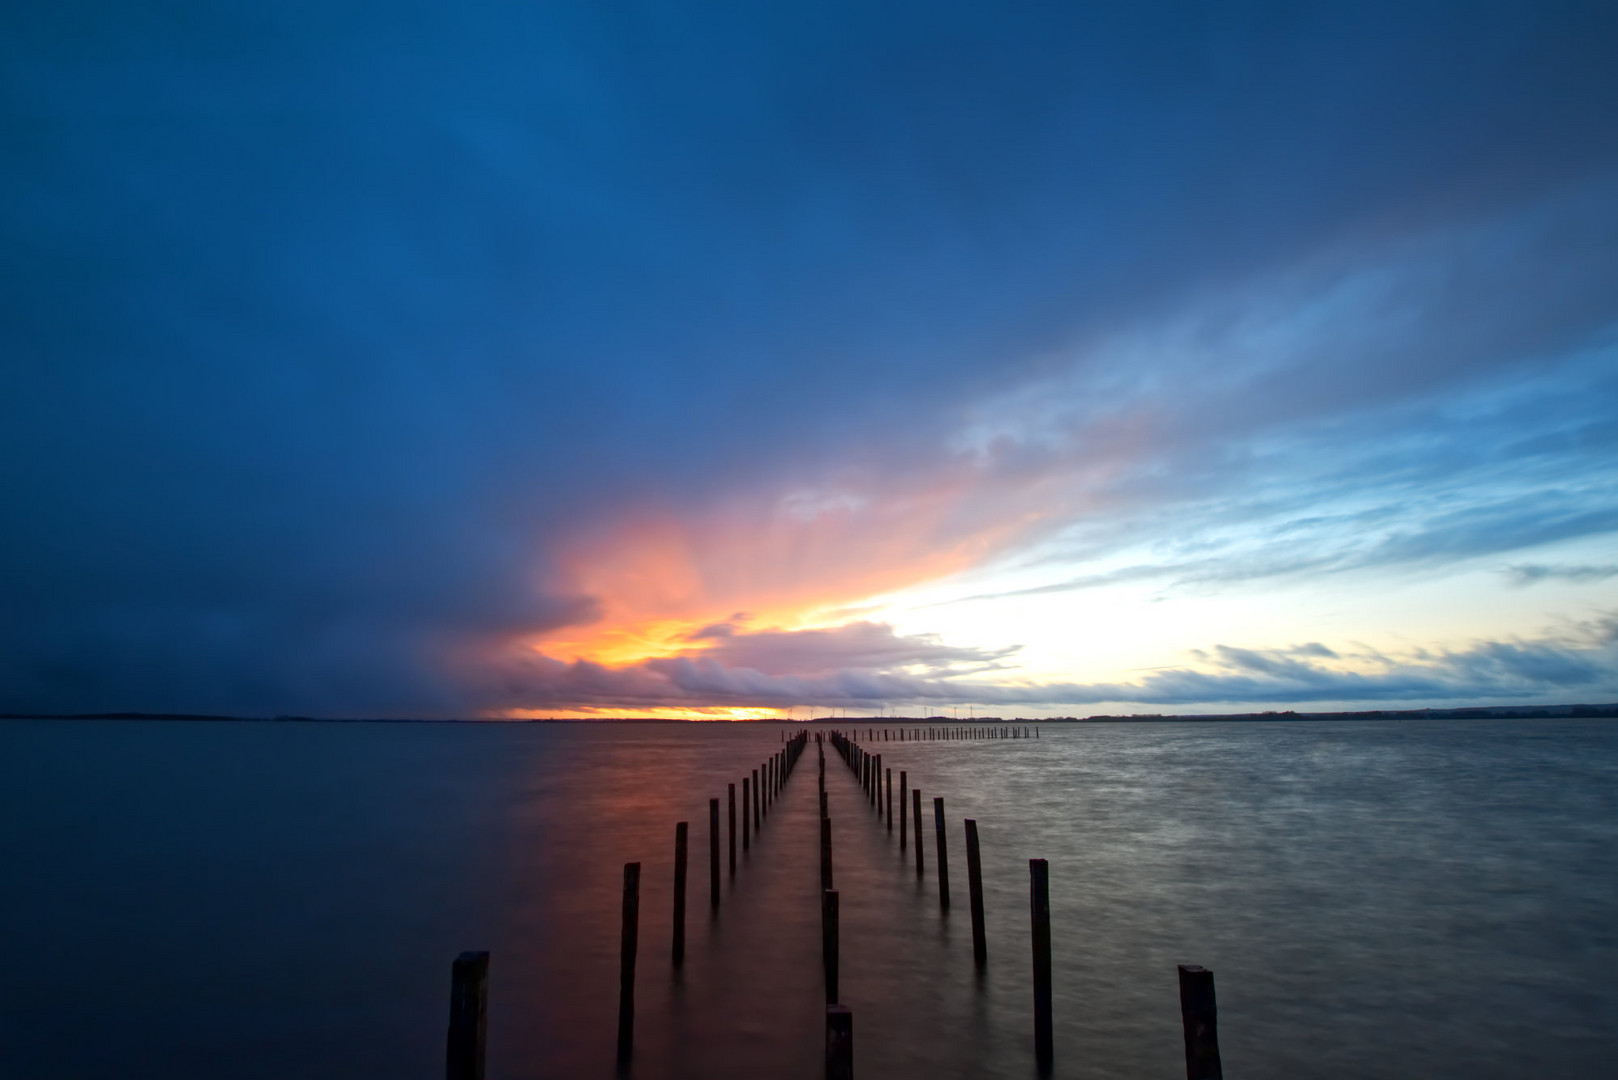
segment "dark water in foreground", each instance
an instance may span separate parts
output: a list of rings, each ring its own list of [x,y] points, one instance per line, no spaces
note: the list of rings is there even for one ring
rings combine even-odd
[[[635,1077],[819,1077],[821,1005],[814,754],[806,754],[711,918],[707,903],[706,800],[780,747],[778,725],[511,726],[17,722],[0,724],[0,1068],[4,1077],[439,1078],[451,959],[463,948],[492,949],[489,1057],[492,1078],[612,1076],[621,863],[644,862]],[[1058,1077],[1183,1077],[1175,963],[1200,963],[1216,971],[1224,1063],[1231,1078],[1612,1076],[1618,1047],[1618,724],[1600,721],[1144,725],[1046,728],[1041,739],[876,746],[930,798],[946,796],[954,910],[939,914],[930,835],[922,883],[836,758],[827,756],[843,926],[843,999],[855,1012],[856,1069],[865,1077],[1033,1077],[1026,859],[1051,860]],[[985,979],[973,978],[961,818],[977,818],[984,848],[990,963]],[[689,953],[680,978],[668,966],[673,825],[693,823]]]

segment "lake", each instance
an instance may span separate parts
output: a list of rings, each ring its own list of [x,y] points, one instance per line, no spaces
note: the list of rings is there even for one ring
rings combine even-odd
[[[489,1076],[499,1078],[613,1076],[622,864],[643,863],[634,1077],[820,1077],[822,1004],[815,752],[811,745],[711,910],[708,897],[708,805],[806,724],[454,724],[14,721],[0,723],[0,859],[0,1074],[22,1078],[441,1078],[451,961],[463,949],[490,949]],[[1601,1076],[1618,1056],[1618,723],[1603,720],[1044,724],[1037,739],[866,743],[925,796],[927,830],[923,878],[828,746],[827,779],[841,907],[841,1000],[854,1011],[856,1071],[885,1078],[1034,1077],[1027,860],[1049,859],[1055,967],[1056,1077],[1183,1077],[1176,963],[1199,963],[1215,971],[1223,1063],[1231,1078]],[[982,837],[989,966],[973,971],[962,819],[972,817]],[[692,826],[687,960],[675,973],[669,955],[674,828]],[[941,912],[934,873],[931,800],[945,798],[953,906]],[[900,724],[855,724],[866,741]]]

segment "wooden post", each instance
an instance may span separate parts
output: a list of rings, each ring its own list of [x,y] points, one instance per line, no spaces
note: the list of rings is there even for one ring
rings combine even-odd
[[[943,797],[934,797],[933,802],[935,821],[938,889],[941,909],[947,911],[950,905],[947,860],[946,830],[943,801]]]
[[[728,835],[729,847],[729,873],[734,876],[736,869],[737,854],[736,839],[736,797],[735,784],[728,784],[728,819],[729,831]]]
[[[900,827],[901,852],[905,851],[907,844],[907,827],[908,815],[907,811],[908,793],[907,771],[901,769],[900,779],[899,815]]]
[[[976,967],[983,968],[986,964],[986,940],[984,918],[979,841],[975,819],[965,819],[965,827],[974,959]]]
[[[752,803],[753,823],[754,831],[757,832],[761,823],[761,790],[759,782],[759,769],[752,769],[752,778],[753,796]]]
[[[742,846],[744,853],[750,849],[750,832],[751,816],[750,811],[751,791],[749,778],[744,776],[742,783]]]
[[[675,968],[681,967],[684,955],[688,841],[688,822],[680,821],[676,827],[674,880],[672,961]]]
[[[1045,859],[1030,859],[1032,940],[1035,1017],[1036,1058],[1041,1069],[1049,1070],[1053,1059],[1052,1012],[1052,974],[1048,866]]]
[[[912,789],[913,808],[913,821],[915,837],[914,848],[915,852],[916,872],[918,879],[922,878],[924,873],[923,858],[922,823],[921,794],[919,789]]]
[[[852,1080],[852,1014],[848,1008],[839,1004],[829,1004],[826,1008],[826,1080]]]
[[[711,906],[716,909],[720,906],[720,837],[719,800],[713,797],[710,801],[710,878]]]
[[[490,953],[486,951],[468,951],[460,954],[452,964],[452,987],[446,1058],[446,1080],[484,1080],[487,1002],[487,976]]]
[[[828,810],[827,793],[822,789],[819,794],[820,804],[820,815],[823,819],[828,816]]]
[[[823,891],[833,889],[833,878],[831,818],[823,816],[821,820],[821,878]]]
[[[885,773],[886,786],[885,805],[887,831],[891,834],[893,826],[893,780],[891,768],[886,768]]]
[[[1188,1080],[1222,1080],[1222,1066],[1217,1042],[1215,990],[1212,972],[1197,965],[1178,965],[1178,971]]]
[[[641,864],[637,862],[625,863],[622,908],[620,994],[617,1046],[618,1061],[622,1064],[628,1061],[632,1052],[634,1012],[634,986],[638,933],[638,891]]]
[[[834,1004],[838,999],[839,975],[839,895],[837,891],[828,889],[823,891],[823,966],[826,1004]]]

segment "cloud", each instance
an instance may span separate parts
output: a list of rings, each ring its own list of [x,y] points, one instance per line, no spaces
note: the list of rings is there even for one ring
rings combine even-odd
[[[9,151],[0,164],[0,321],[7,327],[0,408],[0,709],[453,714],[533,694],[731,699],[797,678],[807,694],[953,686],[837,651],[850,637],[768,642],[718,630],[738,609],[790,629],[817,611],[1012,560],[1110,558],[1185,585],[1370,565],[1433,565],[1613,529],[1614,384],[1569,359],[1618,321],[1615,13],[1599,5],[1501,6],[1466,13],[1373,2],[1348,14],[1145,4],[1103,13],[1083,5],[1004,11],[817,3],[651,12],[480,2],[382,24],[358,10],[253,12],[182,2],[175,18],[70,2],[11,6],[0,19]],[[872,637],[876,662],[1000,663],[1015,657],[964,658]],[[734,661],[686,656],[703,629]],[[1058,576],[1092,584],[1116,572],[1085,566]],[[1481,391],[1514,383],[1519,392],[1486,409]],[[535,642],[581,664],[527,658]],[[1187,546],[1133,559],[1163,536]]]
[[[1316,642],[1272,649],[1219,645],[1197,654],[1198,664],[1154,670],[1134,682],[1033,682],[983,679],[999,657],[938,649],[934,642],[899,637],[874,623],[826,636],[819,632],[759,634],[759,655],[774,665],[769,672],[743,664],[749,653],[702,652],[612,668],[584,661],[564,663],[531,652],[502,661],[485,706],[497,710],[579,709],[633,712],[637,709],[708,706],[788,708],[806,706],[874,708],[881,706],[964,704],[1052,709],[1104,705],[1160,706],[1185,710],[1239,705],[1310,704],[1327,708],[1359,703],[1533,700],[1572,694],[1606,697],[1618,692],[1618,617],[1610,617],[1537,639],[1475,642],[1464,648],[1444,651],[1416,650],[1396,656],[1363,649],[1345,653]],[[877,649],[861,655],[859,643],[876,643]],[[852,665],[832,666],[854,653]],[[910,672],[920,656],[922,672]]]
[[[1618,565],[1572,565],[1516,564],[1506,568],[1505,573],[1511,584],[1524,587],[1546,581],[1560,580],[1575,583],[1591,583],[1606,580],[1618,575]]]

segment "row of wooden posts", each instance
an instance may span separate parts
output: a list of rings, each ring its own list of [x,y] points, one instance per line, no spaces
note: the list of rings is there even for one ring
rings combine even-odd
[[[1039,738],[1037,730],[1006,728],[965,729],[905,728],[866,731],[867,740],[837,731],[817,735],[824,976],[826,991],[826,1075],[833,1080],[852,1080],[853,1031],[852,1012],[838,1001],[839,893],[834,889],[831,826],[825,780],[825,742],[830,742],[853,772],[890,833],[893,828],[893,774],[863,743],[998,738]],[[463,952],[452,964],[451,1006],[446,1055],[446,1080],[484,1080],[489,952]],[[1212,971],[1183,964],[1178,968],[1188,1080],[1222,1080]],[[1048,866],[1045,859],[1030,859],[1030,876],[1036,1057],[1043,1072],[1053,1061],[1051,945]],[[745,853],[808,743],[807,732],[782,735],[783,748],[742,780],[741,845]],[[633,1051],[635,968],[637,959],[640,862],[624,864],[617,1055],[620,1066],[627,1064]],[[978,834],[975,819],[965,819],[974,962],[981,969],[987,963]],[[671,962],[678,969],[684,960],[688,837],[688,822],[676,823]],[[906,809],[907,794],[914,824],[914,853],[917,878],[924,877],[922,800],[919,788],[909,789],[908,772],[900,770],[900,852],[909,846]],[[709,799],[710,903],[715,910],[720,906],[721,848],[719,798]],[[940,906],[950,908],[944,799],[933,798]],[[736,785],[728,785],[728,862],[731,875],[736,872],[737,836]]]
[[[490,954],[486,951],[463,952],[452,964],[451,1004],[446,1054],[446,1080],[485,1080],[488,966]],[[617,1059],[620,1067],[627,1064],[633,1053],[635,971],[638,951],[640,862],[629,862],[623,868]],[[742,778],[741,840],[743,852],[749,850],[754,834],[761,834],[762,821],[780,794],[809,738],[804,732],[787,739],[783,733],[783,748]],[[684,961],[689,822],[676,822],[672,941],[672,965],[678,969]],[[709,799],[710,899],[715,910],[721,902],[721,847],[719,798]],[[728,784],[729,870],[733,876],[737,865],[737,813],[736,784]]]
[[[1030,902],[1036,1060],[1042,1072],[1050,1070],[1054,1057],[1052,1011],[1052,963],[1048,861],[1030,858]],[[1213,973],[1198,965],[1177,965],[1188,1080],[1222,1080],[1222,1065],[1217,1041],[1216,1004]],[[824,751],[820,756],[822,836],[823,927],[827,993],[827,1077],[851,1077],[851,1018],[845,1009],[835,1016],[832,1010],[837,988],[836,933],[837,894],[831,890],[831,828],[824,785]],[[866,750],[865,742],[894,742],[888,729],[870,729],[862,741],[856,728],[847,735],[834,729],[827,737],[852,772],[890,834],[893,830],[893,769],[883,764],[883,755]],[[975,819],[964,819],[974,961],[976,968],[985,968],[987,957],[979,837]],[[901,854],[907,847],[906,810],[907,794],[914,826],[916,878],[924,877],[922,796],[919,787],[910,788],[907,770],[899,771],[899,825]],[[950,902],[944,798],[932,798],[936,845],[937,889],[941,910],[948,911]],[[944,733],[944,740],[1029,736],[1024,732],[987,734],[969,729]],[[929,740],[935,737],[930,729],[921,729]],[[908,741],[902,728],[898,741]],[[912,741],[921,733],[910,731]]]

